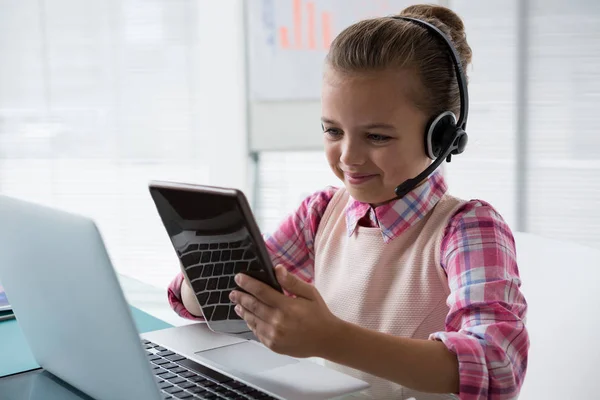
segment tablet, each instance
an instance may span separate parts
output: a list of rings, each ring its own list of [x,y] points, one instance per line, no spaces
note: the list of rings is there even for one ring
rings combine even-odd
[[[234,311],[234,305],[229,299],[230,292],[234,289],[241,290],[234,282],[234,276],[238,273],[245,273],[262,281],[280,292],[282,290],[276,279],[274,269],[257,224],[244,194],[237,189],[159,181],[152,181],[149,185],[150,194],[180,262],[184,277],[192,288],[209,328],[216,332],[238,335],[247,338],[255,338],[246,323]]]

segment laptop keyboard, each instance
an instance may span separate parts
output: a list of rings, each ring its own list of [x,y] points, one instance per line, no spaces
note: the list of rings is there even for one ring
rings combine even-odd
[[[275,398],[224,375],[212,369],[146,340],[141,340],[146,351],[154,373],[158,378],[158,384],[163,394],[165,399],[209,399],[220,400],[224,399],[239,400],[255,399],[266,400]]]
[[[257,256],[255,247],[249,237],[244,240],[230,242],[191,244],[179,254],[182,265],[200,304],[205,318],[209,321],[240,319],[234,310],[235,305],[229,301],[229,295],[233,289],[238,288],[233,278],[237,273],[244,272],[254,276],[265,272]]]

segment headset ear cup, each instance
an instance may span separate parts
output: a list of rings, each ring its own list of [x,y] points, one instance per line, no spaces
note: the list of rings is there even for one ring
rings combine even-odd
[[[425,130],[424,141],[425,152],[428,157],[433,160],[435,158],[433,146],[433,133],[434,129],[432,129],[432,126],[436,118],[432,118],[428,123]]]
[[[454,154],[459,154],[463,153],[467,145],[468,141],[468,136],[467,134],[464,130],[460,129],[458,140],[457,143],[457,148],[451,153]]]
[[[425,134],[425,150],[428,157],[433,160],[440,156],[442,150],[449,139],[448,136],[453,134],[456,128],[456,117],[452,112],[448,111],[440,114],[434,118],[428,123]]]

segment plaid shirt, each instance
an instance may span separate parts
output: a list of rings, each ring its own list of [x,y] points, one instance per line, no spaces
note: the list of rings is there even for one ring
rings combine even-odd
[[[512,399],[517,397],[526,372],[529,338],[524,323],[527,303],[519,289],[521,284],[516,259],[515,244],[511,231],[500,215],[487,203],[476,199],[464,204],[451,218],[445,230],[441,248],[441,267],[446,273],[451,293],[446,302],[450,309],[445,322],[445,331],[433,333],[429,339],[442,341],[459,359],[460,399]],[[312,282],[314,275],[314,240],[321,218],[336,189],[330,187],[306,198],[297,210],[286,218],[272,235],[265,235],[266,244],[274,264],[283,264],[291,272],[308,282]],[[374,208],[364,202],[352,201],[346,209],[347,234],[352,235],[357,225],[379,227],[385,242],[391,241],[429,213],[448,189],[441,173],[435,172],[427,181],[402,198]],[[183,277],[180,272],[169,286],[168,295],[171,306],[182,317],[198,320],[184,308],[180,298]]]

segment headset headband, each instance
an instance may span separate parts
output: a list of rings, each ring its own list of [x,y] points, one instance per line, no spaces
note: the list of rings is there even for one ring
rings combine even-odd
[[[468,109],[469,105],[466,78],[457,52],[454,46],[448,37],[437,27],[425,21],[415,18],[395,15],[391,18],[412,21],[424,27],[435,34],[442,39],[450,51],[450,55],[453,61],[456,76],[459,89],[459,95],[461,104],[459,117],[456,126],[466,131],[466,125],[468,114]]]

